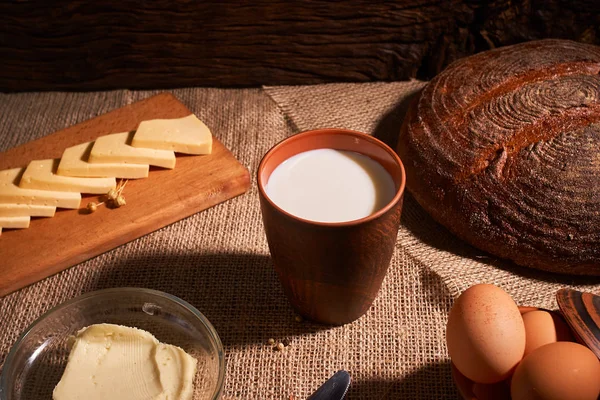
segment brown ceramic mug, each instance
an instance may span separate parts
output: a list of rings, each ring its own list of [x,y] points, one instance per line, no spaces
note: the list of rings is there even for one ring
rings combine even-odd
[[[388,268],[395,246],[400,221],[405,183],[405,171],[397,154],[380,140],[363,133],[342,129],[320,129],[299,133],[284,140],[269,150],[263,158],[258,169],[258,185],[263,222],[274,266],[285,292],[293,307],[304,317],[317,322],[336,325],[348,323],[360,317],[368,310],[378,293]],[[320,148],[327,148],[351,151],[366,155],[384,167],[393,179],[396,191],[392,200],[381,209],[364,218],[346,222],[315,222],[295,216],[278,207],[266,194],[266,186],[273,170],[284,161],[299,153]]]

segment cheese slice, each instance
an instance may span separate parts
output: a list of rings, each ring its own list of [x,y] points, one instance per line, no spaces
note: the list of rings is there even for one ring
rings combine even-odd
[[[90,154],[89,163],[116,163],[114,162],[141,164],[148,164],[171,169],[175,167],[175,155],[173,151],[165,150],[159,150],[144,148],[137,148],[130,145],[133,133],[127,132],[123,132],[104,136],[97,138]]]
[[[207,126],[193,114],[186,117],[175,119],[159,119],[149,120],[141,122],[133,138],[132,143],[132,147],[171,150],[177,152],[189,154],[210,154],[212,151],[212,136],[211,132]]]
[[[47,217],[53,217],[55,214],[56,207],[50,206],[37,205],[25,204],[0,204],[0,217],[15,217],[24,216]]]
[[[94,142],[88,142],[65,149],[57,169],[57,175],[76,177],[113,177],[127,179],[136,179],[148,177],[149,168],[149,164],[112,163],[94,164],[87,162]]]
[[[80,193],[56,191],[51,191],[32,189],[27,189],[21,188],[17,185],[23,172],[22,168],[11,169],[0,171],[0,204],[22,204],[41,205],[65,208],[70,208],[74,209],[78,208],[81,200]]]
[[[21,229],[28,228],[30,224],[30,216],[20,216],[18,217],[0,217],[0,227],[3,228]]]
[[[73,177],[57,175],[56,172],[60,159],[47,159],[45,160],[37,160],[31,161],[24,173],[20,181],[19,186],[23,188],[46,190],[53,190],[69,192],[75,192],[97,194],[104,194],[116,187],[116,180],[114,177],[108,178],[95,178]]]

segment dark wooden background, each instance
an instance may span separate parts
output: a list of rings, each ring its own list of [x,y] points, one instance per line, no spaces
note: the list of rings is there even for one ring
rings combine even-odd
[[[55,90],[91,90],[117,88],[168,88],[186,86],[211,86],[238,87],[289,84],[310,84],[339,81],[391,81],[416,77],[426,79],[432,77],[456,58],[498,46],[547,37],[557,37],[600,44],[600,0],[531,0],[521,1],[499,0],[466,0],[438,1],[412,0],[377,2],[360,0],[334,1],[255,0],[249,1],[137,0],[58,1],[46,0],[0,0],[0,91]]]

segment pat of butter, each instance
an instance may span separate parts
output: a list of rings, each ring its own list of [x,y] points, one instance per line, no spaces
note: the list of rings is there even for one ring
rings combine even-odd
[[[12,169],[0,171],[0,203],[5,204],[22,204],[41,205],[74,209],[78,208],[81,200],[80,193],[31,189],[26,189],[22,188],[17,185],[23,172],[22,168],[14,168]]]
[[[161,119],[149,120],[141,122],[133,138],[132,143],[132,147],[159,149],[172,150],[176,152],[191,154],[210,154],[212,150],[212,135],[208,127],[193,114],[186,117],[175,119]]]
[[[17,217],[0,217],[0,228],[4,228],[21,229],[28,228],[30,224],[30,216],[19,216]]]
[[[130,145],[132,133],[124,132],[104,136],[97,138],[90,154],[89,163],[112,163],[116,162],[125,163],[148,164],[171,169],[175,167],[176,159],[173,151],[165,150],[159,150],[144,148],[137,148]]]
[[[113,177],[101,178],[77,177],[63,176],[55,174],[60,161],[59,159],[47,159],[45,160],[35,160],[30,162],[20,181],[19,186],[23,188],[46,190],[52,190],[96,194],[104,194],[116,187],[116,179]]]
[[[148,177],[149,168],[148,164],[113,163],[93,164],[88,162],[89,155],[95,142],[88,142],[67,148],[63,153],[62,157],[57,170],[57,175],[76,177],[113,177],[127,179],[136,179]]]
[[[23,204],[0,204],[0,217],[15,217],[24,216],[47,217],[53,217],[55,214],[56,207],[50,206],[37,205]]]
[[[151,333],[135,328],[109,324],[97,324],[85,328],[78,332],[63,375],[53,392],[53,400],[72,400],[76,399],[97,400],[115,399],[138,400],[190,400],[193,394],[193,380],[196,373],[197,360],[178,347],[161,343]]]

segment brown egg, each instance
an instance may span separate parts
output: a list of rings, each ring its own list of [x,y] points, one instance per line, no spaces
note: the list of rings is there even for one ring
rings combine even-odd
[[[541,309],[537,307],[527,306],[519,306],[519,310],[521,314],[524,314],[529,312],[534,311],[540,310]]]
[[[573,342],[554,342],[538,348],[525,357],[516,369],[511,381],[511,390],[512,400],[597,400],[600,393],[600,362],[593,352],[584,346]]]
[[[460,372],[474,382],[487,384],[499,382],[509,377],[513,370],[523,357],[525,345],[525,330],[522,318],[517,306],[510,296],[500,288],[489,284],[480,284],[471,287],[461,294],[454,304],[450,312],[447,326],[446,335],[448,350],[453,363]]]
[[[574,338],[569,327],[562,317],[558,313],[539,310],[528,312],[522,315],[526,333],[525,357],[534,350],[546,344],[561,341],[574,341]]]

